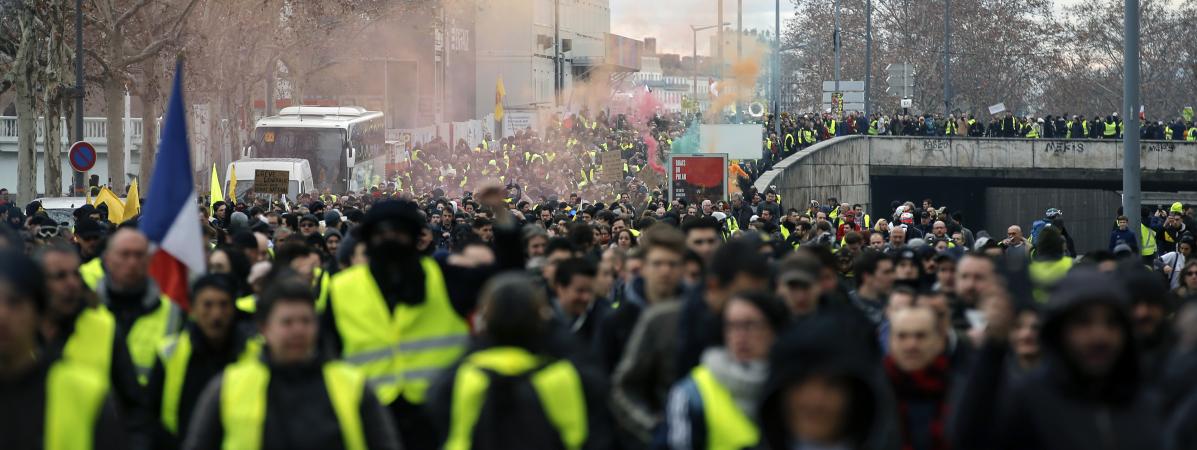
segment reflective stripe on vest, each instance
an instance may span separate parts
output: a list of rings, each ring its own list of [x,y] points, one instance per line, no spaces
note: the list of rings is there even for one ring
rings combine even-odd
[[[738,407],[729,391],[716,380],[708,368],[699,365],[690,373],[702,400],[703,412],[707,429],[707,448],[711,450],[753,448],[759,441],[759,431],[754,423]]]
[[[178,434],[179,404],[191,353],[191,347],[190,338],[188,332],[183,332],[164,343],[160,350],[159,357],[162,362],[164,371],[164,377],[160,416],[161,423],[172,434]]]
[[[401,395],[412,404],[422,404],[430,382],[461,355],[468,339],[468,326],[452,307],[439,265],[432,258],[423,258],[421,262],[425,280],[425,300],[419,304],[398,303],[392,312],[387,310],[387,304],[367,265],[351,267],[337,274],[332,280],[333,313],[342,344],[342,356],[345,361],[360,368],[374,387],[380,402],[387,406]]]
[[[103,375],[102,379],[107,383],[111,369],[116,328],[115,318],[106,308],[96,307],[85,307],[76,319],[74,330],[64,346],[63,353],[63,358],[93,369]]]
[[[1049,290],[1052,286],[1066,275],[1073,265],[1073,260],[1067,257],[1063,257],[1055,261],[1032,261],[1029,266],[1029,275],[1033,285],[1033,296],[1035,300],[1041,304],[1047,303],[1049,296]]]
[[[106,374],[97,373],[94,369],[67,361],[58,361],[51,366],[46,376],[46,384],[43,439],[43,449],[50,450],[93,449],[94,429],[108,391],[107,387]]]
[[[152,369],[159,347],[164,339],[176,333],[181,324],[181,311],[172,304],[168,297],[161,295],[159,299],[159,306],[152,312],[136,319],[128,333],[126,342],[132,362],[137,373],[138,380],[143,387],[147,384],[149,373]]]
[[[101,258],[96,257],[86,263],[82,264],[79,268],[79,273],[85,284],[88,288],[94,291],[99,281],[103,278],[104,274]]]
[[[547,361],[522,349],[511,347],[497,347],[477,352],[467,356],[459,368],[454,381],[450,417],[449,435],[444,448],[448,450],[467,450],[472,448],[474,437],[473,431],[485,402],[491,379],[483,369],[507,376],[520,376],[535,371],[529,375],[530,382],[538,397],[546,418],[558,433],[566,450],[580,450],[588,438],[588,421],[585,397],[580,377],[575,367],[566,360],[559,360],[540,367]]]
[[[228,367],[224,373],[220,397],[220,411],[224,434],[223,449],[252,449],[261,448],[263,428],[267,409],[267,391],[271,372],[260,360],[246,359]],[[324,383],[340,428],[344,448],[348,450],[366,450],[366,443],[360,415],[360,406],[365,387],[365,376],[342,362],[328,362],[323,365]]]

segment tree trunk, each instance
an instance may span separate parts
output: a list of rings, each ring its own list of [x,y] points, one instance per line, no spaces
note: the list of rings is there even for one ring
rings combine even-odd
[[[16,89],[16,101],[18,121],[18,156],[17,163],[18,171],[17,202],[20,206],[24,206],[36,198],[36,135],[37,116],[34,107],[35,97],[28,83],[17,76]]]
[[[100,183],[109,185],[114,192],[119,194],[124,192],[125,182],[125,151],[123,143],[124,138],[123,121],[123,87],[121,81],[114,77],[109,77],[103,84],[104,95],[106,107],[106,143],[107,147],[108,181]]]
[[[158,135],[157,130],[157,118],[159,114],[159,101],[158,62],[156,58],[150,57],[144,64],[145,79],[140,98],[142,106],[142,139],[140,155],[139,186],[139,192],[148,192],[150,188],[151,177],[155,160]]]
[[[60,197],[63,191],[62,180],[61,153],[61,129],[60,101],[56,98],[45,103],[46,110],[45,121],[44,151],[43,158],[45,166],[44,173],[44,195],[48,197]]]

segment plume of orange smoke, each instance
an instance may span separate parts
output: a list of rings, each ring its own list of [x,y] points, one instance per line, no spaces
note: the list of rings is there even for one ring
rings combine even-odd
[[[768,56],[764,45],[757,41],[745,39],[743,57],[730,66],[730,76],[719,83],[720,87],[718,94],[712,98],[708,108],[703,114],[705,120],[711,121],[721,116],[727,107],[738,104],[743,105],[755,100],[756,84],[761,73],[762,63]]]

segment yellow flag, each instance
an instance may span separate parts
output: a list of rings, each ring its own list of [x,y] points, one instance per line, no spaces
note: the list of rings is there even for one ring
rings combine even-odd
[[[123,214],[124,218],[131,218],[140,214],[140,203],[138,183],[137,180],[133,180],[130,187],[125,201]]]
[[[235,169],[235,164],[230,166],[228,177],[228,181],[227,186],[228,186],[230,202],[235,203],[237,202],[236,195],[236,185],[237,181]]]
[[[223,201],[223,197],[220,185],[220,182],[215,163],[213,162],[210,180],[210,207],[219,201]]]
[[[501,76],[497,78],[495,99],[494,116],[495,120],[500,121],[502,120],[504,115],[503,100],[506,94],[503,82]]]
[[[97,207],[100,205],[106,205],[108,210],[108,221],[115,224],[123,222],[124,218],[124,204],[108,187],[103,187],[95,198],[94,203]]]

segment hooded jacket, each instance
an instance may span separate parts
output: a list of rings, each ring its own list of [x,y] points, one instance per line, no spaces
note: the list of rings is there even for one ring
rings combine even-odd
[[[896,411],[890,389],[883,373],[876,354],[865,339],[844,339],[844,327],[855,322],[844,317],[842,312],[820,312],[815,316],[807,319],[779,338],[770,355],[770,374],[765,384],[759,413],[762,442],[767,448],[778,449],[802,448],[801,443],[795,441],[787,429],[784,403],[785,391],[814,375],[833,376],[846,381],[854,393],[845,428],[843,447],[853,449],[882,450],[898,449],[899,443],[898,429],[895,421]]]
[[[986,344],[980,352],[958,407],[954,426],[954,447],[974,449],[1160,449],[1161,422],[1154,403],[1141,382],[1138,353],[1135,347],[1133,327],[1127,310],[1128,298],[1123,286],[1110,277],[1088,270],[1074,270],[1058,286],[1046,309],[1040,339],[1044,355],[1042,366],[1010,384],[1002,365],[1006,346]],[[1063,334],[1067,320],[1081,308],[1090,305],[1112,306],[1124,337],[1124,346],[1106,379],[1099,382],[1089,381],[1067,358]]]

